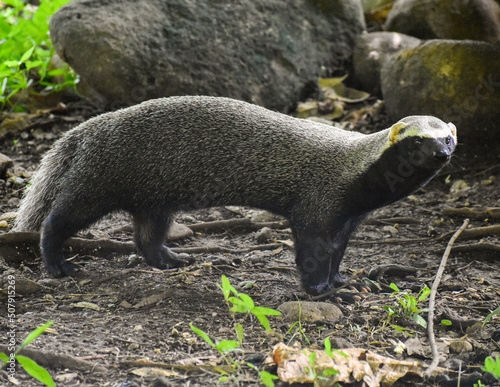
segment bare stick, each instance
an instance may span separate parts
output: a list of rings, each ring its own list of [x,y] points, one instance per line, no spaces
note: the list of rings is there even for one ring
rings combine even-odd
[[[429,377],[437,366],[439,361],[439,355],[436,344],[433,328],[433,324],[435,301],[438,287],[450,252],[455,241],[467,226],[469,222],[469,219],[465,219],[461,227],[457,230],[448,243],[448,244],[443,256],[434,281],[432,286],[429,300],[428,323],[428,333],[429,343],[431,347],[433,358],[433,360],[425,372],[425,376]]]
[[[463,216],[472,219],[496,218],[500,218],[500,207],[492,207],[490,208],[481,209],[471,208],[446,208],[441,211],[441,216],[452,217],[458,217]]]
[[[474,238],[492,235],[500,235],[500,224],[495,225],[490,226],[473,228],[466,230],[461,234],[461,238]],[[439,237],[438,240],[445,239],[451,236],[454,232],[449,232]]]

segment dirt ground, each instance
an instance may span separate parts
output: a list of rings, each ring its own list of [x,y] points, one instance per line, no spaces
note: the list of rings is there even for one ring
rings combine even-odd
[[[7,332],[11,326],[7,317],[7,277],[14,274],[19,289],[15,297],[15,333],[18,344],[34,329],[50,320],[56,320],[48,331],[28,346],[34,359],[49,371],[58,386],[215,386],[221,374],[211,366],[224,365],[221,356],[191,330],[189,324],[193,323],[215,340],[234,339],[233,321],[218,285],[225,274],[236,288],[252,297],[257,305],[275,308],[287,301],[311,299],[301,288],[295,266],[290,229],[273,229],[262,237],[256,229],[230,227],[208,232],[196,232],[193,236],[170,243],[172,247],[224,247],[233,251],[192,254],[197,263],[183,269],[159,270],[148,267],[137,254],[70,254],[81,269],[73,278],[54,279],[48,276],[39,257],[29,255],[18,261],[0,259],[0,346],[8,341]],[[459,150],[451,163],[426,187],[410,197],[373,213],[352,236],[340,270],[347,277],[364,277],[369,270],[381,265],[395,264],[413,268],[386,272],[379,280],[384,284],[394,283],[402,290],[408,289],[416,295],[424,284],[431,285],[450,235],[459,228],[465,217],[447,215],[442,209],[453,208],[483,209],[500,206],[500,149],[484,152],[479,156]],[[500,235],[483,234],[457,240],[449,258],[436,300],[435,332],[443,360],[440,365],[454,371],[462,370],[460,386],[477,384],[486,357],[500,353],[500,317],[494,316],[482,330],[476,325],[500,305]],[[355,304],[339,304],[344,315],[339,321],[301,322],[304,335],[297,331],[299,325],[276,317],[269,317],[275,334],[267,334],[255,318],[237,316],[244,329],[243,351],[234,354],[238,361],[251,361],[260,369],[275,373],[277,368],[265,360],[279,341],[298,348],[323,348],[323,340],[328,336],[335,348],[364,348],[392,358],[430,362],[425,330],[407,318],[394,318],[389,323],[384,305],[397,307],[396,298],[387,292],[374,292]],[[48,112],[32,117],[18,130],[10,130],[0,138],[0,152],[14,160],[14,165],[0,181],[0,215],[15,211],[29,175],[36,167],[42,155],[63,132],[96,113],[95,109],[79,101],[60,111]],[[203,222],[250,217],[271,220],[275,218],[252,209],[230,207],[209,209],[179,215],[178,222],[189,226]],[[126,242],[133,240],[126,215],[118,214],[108,217],[80,235],[90,240],[109,239]],[[407,376],[396,382],[393,386],[457,385],[457,373],[449,372],[430,382]],[[226,385],[258,385],[257,371],[244,365]],[[480,216],[470,220],[470,229],[498,224],[499,218]],[[16,376],[20,386],[41,386],[18,366]],[[375,122],[359,120],[359,127],[381,128],[387,123],[381,119]],[[420,340],[424,350],[409,350],[411,335]],[[278,243],[271,250],[252,250],[256,245]],[[8,233],[11,219],[6,215],[0,233]],[[11,385],[5,372],[0,370],[0,385]],[[398,354],[395,350],[402,342],[408,346]],[[441,319],[451,320],[451,326],[441,325]],[[407,334],[390,325],[408,328]],[[491,379],[483,379],[483,385],[491,383]],[[362,381],[348,385],[362,386]]]

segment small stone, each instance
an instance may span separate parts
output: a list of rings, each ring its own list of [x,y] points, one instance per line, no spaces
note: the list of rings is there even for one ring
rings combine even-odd
[[[173,241],[188,238],[192,236],[193,236],[193,231],[185,225],[178,223],[174,221],[171,225],[166,236],[167,241]]]
[[[340,320],[343,315],[340,309],[334,304],[324,302],[296,301],[290,301],[282,304],[277,308],[283,315],[286,320],[292,322],[298,321],[317,322],[325,321],[336,322]]]
[[[13,166],[13,161],[7,156],[1,153],[0,154],[0,178],[5,177],[5,176],[7,169]]]
[[[127,261],[127,267],[133,267],[139,265],[143,260],[141,257],[136,254],[130,254]]]
[[[268,227],[264,227],[256,232],[254,237],[257,242],[258,243],[263,244],[269,241],[269,239],[271,239],[273,234],[272,229],[271,229]]]
[[[384,226],[381,230],[387,233],[393,234],[393,235],[398,233],[398,231],[396,227],[392,226]]]
[[[450,348],[451,352],[455,353],[468,352],[472,351],[473,350],[473,346],[472,345],[469,341],[465,340],[455,340],[450,343]]]
[[[0,215],[0,221],[4,221],[13,220],[17,217],[17,212],[6,212]]]
[[[15,281],[15,285],[16,293],[23,295],[28,295],[37,293],[41,288],[40,284],[29,279],[22,277],[16,277]]]

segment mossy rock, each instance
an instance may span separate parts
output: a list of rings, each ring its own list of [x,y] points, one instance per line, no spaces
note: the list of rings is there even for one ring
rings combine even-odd
[[[394,5],[389,13],[384,27],[386,31],[400,32],[423,39],[466,39],[493,42],[500,42],[500,6],[493,0],[398,0]]]
[[[457,125],[459,140],[475,141],[498,138],[499,131],[498,124],[500,117],[500,47],[489,43],[472,41],[430,40],[415,48],[403,51],[386,62],[381,73],[382,93],[385,100],[388,113],[392,120],[397,120],[405,116],[414,114],[433,115],[446,121],[450,121]]]

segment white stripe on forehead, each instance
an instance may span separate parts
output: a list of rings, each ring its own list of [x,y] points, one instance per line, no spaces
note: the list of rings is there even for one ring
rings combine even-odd
[[[451,135],[456,141],[456,127],[451,123],[446,123],[432,116],[410,116],[400,120],[398,123],[406,124],[406,127],[397,134],[396,142],[408,137],[414,137],[433,138],[438,139],[445,138]]]

